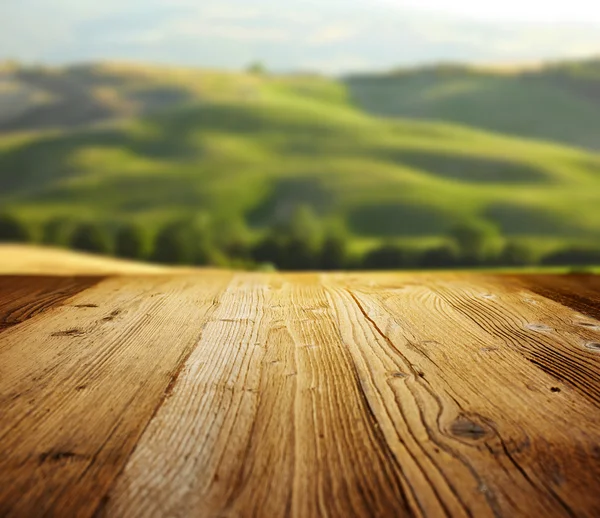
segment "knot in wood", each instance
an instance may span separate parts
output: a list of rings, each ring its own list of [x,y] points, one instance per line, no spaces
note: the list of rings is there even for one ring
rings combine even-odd
[[[465,416],[459,416],[452,424],[450,428],[452,434],[458,437],[471,440],[479,440],[489,435],[489,431],[478,423],[475,422]]]

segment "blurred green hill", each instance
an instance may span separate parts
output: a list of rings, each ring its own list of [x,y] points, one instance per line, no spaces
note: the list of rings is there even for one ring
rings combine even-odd
[[[344,224],[356,248],[366,248],[390,238],[417,245],[440,241],[451,226],[463,221],[493,222],[507,238],[526,238],[544,250],[564,244],[597,242],[600,235],[600,153],[600,74],[599,62],[554,65],[529,71],[486,71],[447,66],[338,80],[307,74],[277,76],[264,73],[231,73],[122,64],[90,65],[59,69],[4,66],[0,72],[0,210],[14,214],[35,229],[56,218],[99,221],[111,226],[131,221],[149,233],[171,220],[211,218],[216,221],[244,221],[255,233],[288,220],[298,206],[311,206],[320,219]]]
[[[479,68],[456,65],[445,65],[404,70],[378,75],[356,75],[344,79],[354,100],[370,113],[383,116],[395,116],[451,122],[527,138],[551,140],[596,151],[600,149],[600,59],[559,63],[525,69],[513,68]]]

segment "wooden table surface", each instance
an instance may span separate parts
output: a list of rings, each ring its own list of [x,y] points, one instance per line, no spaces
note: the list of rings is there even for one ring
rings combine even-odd
[[[199,517],[427,516],[515,517],[600,516],[600,276],[507,276],[448,274],[291,274],[210,272],[205,274],[104,277],[0,277],[0,516]]]

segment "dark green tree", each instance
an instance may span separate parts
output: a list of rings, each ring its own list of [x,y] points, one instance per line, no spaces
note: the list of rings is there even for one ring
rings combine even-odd
[[[290,238],[295,238],[304,241],[310,246],[315,248],[319,245],[322,238],[323,230],[321,222],[310,205],[299,205],[294,211],[287,228],[288,233]]]
[[[440,245],[440,246],[428,249],[421,253],[418,259],[418,266],[427,269],[443,269],[452,268],[456,266],[458,258],[458,255],[455,247],[448,244]]]
[[[387,243],[367,253],[363,260],[363,268],[375,270],[382,269],[391,270],[411,267],[413,264],[411,254],[404,248],[392,243]]]
[[[56,217],[45,222],[42,229],[42,242],[47,245],[58,246],[69,246],[70,238],[76,224],[70,219],[63,217]]]
[[[253,260],[259,264],[272,264],[281,269],[285,251],[285,242],[280,234],[271,230],[252,247],[251,254]]]
[[[70,237],[70,246],[74,249],[86,252],[100,254],[110,254],[112,249],[110,236],[102,226],[92,223],[81,223],[75,227]]]
[[[284,257],[279,266],[283,269],[290,270],[312,270],[318,268],[319,258],[319,250],[314,248],[310,243],[297,237],[292,237],[286,241],[283,257]]]
[[[513,241],[509,241],[504,246],[498,257],[498,264],[501,266],[527,266],[534,265],[536,261],[534,252],[532,248],[524,243]]]
[[[303,205],[298,207],[294,212],[289,223],[284,229],[284,233],[283,240],[285,244],[283,256],[279,259],[281,263],[277,265],[282,269],[293,270],[311,270],[317,268],[319,265],[322,241],[322,227],[318,218],[310,206]]]
[[[28,228],[17,218],[9,214],[0,214],[0,242],[28,242],[31,238]]]
[[[193,264],[200,266],[217,265],[225,266],[229,264],[230,257],[225,254],[215,246],[210,237],[210,234],[203,232],[198,228],[194,234],[194,260]]]
[[[349,267],[348,236],[343,224],[339,223],[330,225],[326,232],[322,243],[320,257],[320,268],[324,270],[341,270]]]
[[[212,225],[212,234],[214,237],[214,244],[226,257],[236,260],[249,260],[251,253],[250,238],[250,234],[246,225],[242,218],[223,218],[215,220]]]
[[[151,259],[155,262],[165,264],[183,264],[190,265],[195,264],[197,252],[197,236],[189,222],[183,221],[175,221],[167,224],[158,231],[154,239],[154,244]]]
[[[247,72],[251,74],[258,75],[264,75],[268,72],[267,71],[266,67],[263,62],[259,61],[256,61],[252,63],[247,67]]]
[[[120,227],[117,231],[115,239],[115,252],[118,257],[133,259],[141,259],[144,255],[144,243],[140,229],[133,225],[125,224]]]
[[[564,249],[555,251],[544,256],[541,262],[543,265],[552,266],[563,266],[567,267],[572,266],[596,266],[600,265],[600,249],[598,248],[574,246]]]
[[[451,229],[450,234],[458,249],[460,262],[466,266],[472,266],[484,264],[494,257],[500,236],[496,227],[488,222],[480,221],[470,221],[456,225]]]
[[[320,266],[323,270],[342,270],[348,267],[348,250],[347,241],[344,236],[336,235],[327,235],[323,243],[321,251]]]

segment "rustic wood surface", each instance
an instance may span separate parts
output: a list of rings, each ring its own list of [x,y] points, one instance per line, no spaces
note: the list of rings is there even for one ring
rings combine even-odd
[[[600,516],[600,278],[589,275],[555,276],[504,276],[453,274],[298,274],[212,272],[195,274],[93,277],[0,277],[0,516],[195,517],[437,516],[506,517]]]

